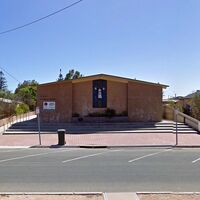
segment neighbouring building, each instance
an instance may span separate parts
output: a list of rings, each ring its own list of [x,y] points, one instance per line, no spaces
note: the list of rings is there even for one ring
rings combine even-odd
[[[106,109],[110,109],[115,110],[117,116],[122,116],[127,115],[127,119],[130,121],[158,121],[162,120],[162,97],[163,89],[169,86],[158,83],[154,83],[133,79],[103,74],[96,74],[98,75],[88,76],[73,80],[69,80],[40,84],[37,91],[37,105],[40,109],[41,120],[48,122],[71,122],[74,117],[80,117],[84,122],[84,117],[97,115],[99,113],[104,113]]]
[[[192,108],[192,99],[196,96],[200,96],[200,90],[196,90],[196,91],[189,94],[185,96],[179,96],[168,99],[164,101],[164,104],[168,104],[172,102],[175,104],[173,105],[179,108],[183,109],[183,111],[187,111],[186,112],[191,110]]]

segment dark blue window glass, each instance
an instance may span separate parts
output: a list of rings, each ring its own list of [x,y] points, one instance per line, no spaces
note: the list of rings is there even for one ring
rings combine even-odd
[[[107,106],[107,81],[105,80],[94,80],[93,83],[93,107],[96,108],[106,108]]]

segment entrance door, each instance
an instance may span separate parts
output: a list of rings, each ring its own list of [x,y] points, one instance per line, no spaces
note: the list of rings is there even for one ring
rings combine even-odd
[[[107,106],[107,82],[108,81],[104,80],[98,79],[100,80],[94,80],[93,83],[93,107],[96,108],[106,108]]]

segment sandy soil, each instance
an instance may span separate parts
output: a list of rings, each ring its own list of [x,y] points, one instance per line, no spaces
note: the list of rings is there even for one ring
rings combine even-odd
[[[178,195],[174,194],[144,194],[142,195],[138,194],[139,199],[142,200],[200,200],[200,195],[195,194],[193,195],[180,195],[176,194]]]
[[[102,195],[0,195],[0,200],[103,200],[103,199]]]

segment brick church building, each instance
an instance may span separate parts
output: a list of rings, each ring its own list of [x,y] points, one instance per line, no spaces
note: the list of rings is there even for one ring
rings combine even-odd
[[[37,104],[40,109],[41,120],[48,122],[71,122],[76,115],[84,121],[84,117],[91,116],[95,116],[93,114],[104,113],[107,108],[114,110],[117,116],[127,115],[127,121],[162,121],[162,96],[163,90],[169,86],[161,84],[149,82],[133,79],[103,74],[96,74],[98,75],[88,76],[73,80],[69,80],[40,84],[38,87]]]

